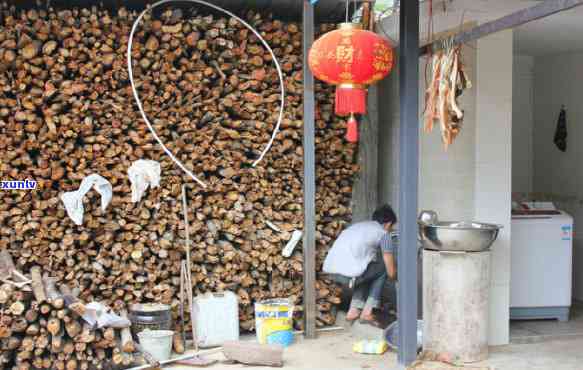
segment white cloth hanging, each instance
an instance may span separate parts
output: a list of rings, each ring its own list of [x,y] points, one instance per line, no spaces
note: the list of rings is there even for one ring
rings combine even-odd
[[[128,174],[131,185],[132,195],[132,202],[139,202],[148,188],[149,187],[155,188],[160,186],[161,168],[158,162],[150,160],[138,160],[133,162],[128,170]]]
[[[93,187],[101,196],[101,208],[104,212],[112,199],[112,186],[108,180],[97,174],[91,174],[83,179],[79,188],[78,191],[66,192],[61,195],[61,199],[63,202],[68,215],[76,225],[82,225],[84,212],[83,202],[83,198],[88,191]]]

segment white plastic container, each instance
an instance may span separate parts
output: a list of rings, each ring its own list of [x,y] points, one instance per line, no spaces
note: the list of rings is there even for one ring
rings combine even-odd
[[[196,332],[198,341],[200,347],[209,347],[220,346],[226,341],[239,340],[239,326],[238,299],[237,295],[228,291],[220,293],[208,293],[195,297],[193,301],[194,303],[196,315]]]

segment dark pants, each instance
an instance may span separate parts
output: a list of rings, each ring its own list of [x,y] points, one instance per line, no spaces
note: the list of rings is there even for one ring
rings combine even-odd
[[[380,259],[375,261],[371,261],[363,274],[355,279],[352,287],[353,289],[353,294],[350,306],[350,308],[363,309],[363,308],[372,309],[380,307],[382,293],[384,285],[387,281],[387,275],[385,266],[383,261]],[[348,285],[351,279],[344,276],[336,275],[335,280],[342,284]]]

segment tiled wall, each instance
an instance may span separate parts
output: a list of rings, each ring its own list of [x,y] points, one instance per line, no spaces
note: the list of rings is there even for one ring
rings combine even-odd
[[[459,100],[460,106],[464,111],[464,120],[461,132],[450,147],[445,151],[441,138],[441,131],[438,124],[435,124],[432,132],[427,134],[421,126],[420,136],[419,209],[430,209],[436,211],[442,220],[472,220],[474,215],[475,158],[476,128],[476,89],[473,88],[465,91]],[[466,71],[471,81],[476,83],[476,47],[472,46],[463,46],[462,57]],[[424,75],[425,71],[425,61],[422,60],[421,70],[420,107],[420,118],[423,114],[425,98],[424,94],[426,87]]]
[[[495,345],[508,343],[509,335],[510,250],[511,221],[512,145],[512,107],[513,41],[512,30],[497,33],[488,37],[478,40],[477,57],[477,111],[475,181],[475,218],[480,221],[501,224],[503,228],[492,248],[491,280],[490,285],[490,327],[489,344]]]
[[[534,77],[534,59],[532,56],[516,55],[514,60],[513,79],[513,106],[512,139],[512,188],[513,192],[521,192],[528,193],[533,191],[533,125],[534,95],[533,91]]]
[[[475,122],[475,107],[476,89],[469,89],[460,97],[460,105],[465,113],[463,129],[453,145],[446,152],[441,141],[439,126],[435,125],[433,132],[427,134],[420,126],[420,139],[419,208],[435,210],[443,220],[471,220],[474,214]],[[399,173],[398,169],[399,151],[399,80],[398,73],[393,73],[390,77],[381,82],[379,88],[379,201],[392,203],[398,210]],[[475,82],[475,62],[476,48],[472,47],[464,47],[463,58],[469,78]],[[425,59],[421,59],[420,76],[419,116],[422,117],[424,108],[425,76]]]
[[[482,40],[476,45],[464,48],[463,58],[468,72],[475,85],[471,90],[466,91],[461,99],[461,105],[465,112],[464,126],[460,135],[446,153],[443,148],[437,126],[431,134],[420,131],[420,151],[419,208],[436,210],[442,220],[469,220],[474,219],[502,224],[506,227],[495,247],[493,261],[494,270],[491,283],[491,317],[490,344],[502,344],[508,342],[509,267],[511,159],[512,69],[512,32],[504,32]],[[399,85],[397,72],[379,84],[379,200],[393,203],[398,210],[399,174],[398,168],[399,148]],[[420,118],[422,115],[424,100],[424,77],[425,67],[423,62],[421,66],[420,107]]]

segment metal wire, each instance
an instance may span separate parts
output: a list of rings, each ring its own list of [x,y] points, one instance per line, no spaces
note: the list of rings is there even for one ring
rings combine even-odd
[[[161,0],[148,7],[138,16],[133,25],[130,33],[128,42],[127,59],[129,78],[133,94],[143,119],[154,137],[164,151],[175,163],[179,167],[196,182],[206,189],[206,184],[197,177],[179,161],[169,149],[165,145],[157,134],[149,120],[144,110],[136,88],[133,76],[132,59],[131,55],[134,35],[137,28],[141,20],[147,12],[163,4],[174,2],[189,2],[204,5],[226,14],[240,22],[254,34],[261,42],[269,52],[276,67],[279,78],[281,90],[280,96],[281,102],[278,119],[275,128],[267,145],[261,153],[259,157],[252,165],[253,168],[262,160],[271,147],[279,130],[283,117],[285,101],[285,87],[283,75],[280,65],[273,51],[269,45],[256,29],[242,19],[231,12],[218,6],[202,0]]]

